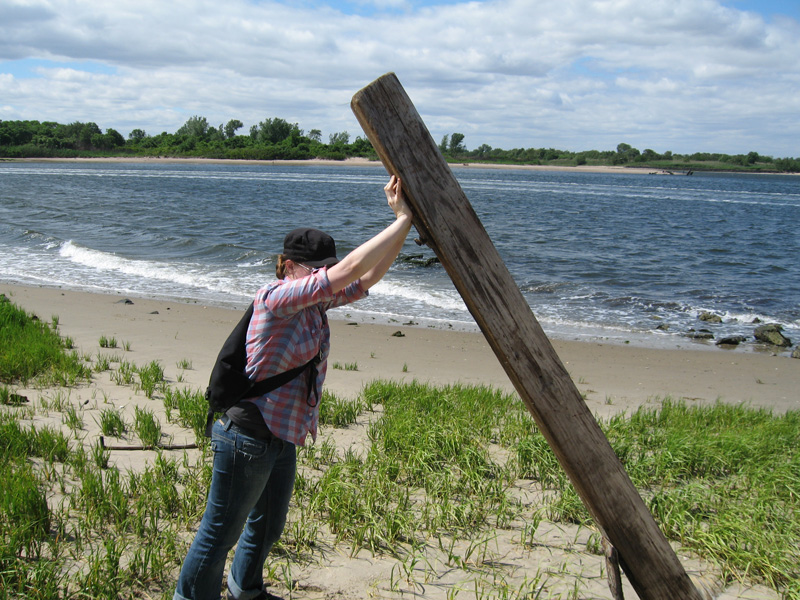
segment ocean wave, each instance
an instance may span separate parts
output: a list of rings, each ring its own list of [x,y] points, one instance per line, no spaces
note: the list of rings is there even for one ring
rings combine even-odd
[[[710,308],[701,308],[688,308],[687,313],[694,318],[698,318],[705,313],[709,313],[719,316],[724,324],[735,326],[751,327],[755,327],[761,324],[775,324],[788,329],[795,329],[800,328],[800,319],[796,320],[786,319],[763,313],[755,312],[741,312],[725,310],[721,311]]]
[[[411,283],[388,279],[383,279],[371,289],[377,295],[404,300],[408,303],[426,306],[447,311],[463,311],[467,308],[456,290],[451,291],[440,289],[427,288],[419,283]]]
[[[22,175],[27,177],[106,178],[166,179],[254,181],[285,181],[299,183],[316,183],[352,185],[377,185],[385,180],[385,176],[361,174],[354,171],[341,173],[337,169],[322,173],[315,173],[307,169],[289,170],[266,170],[261,167],[225,169],[212,169],[205,166],[193,170],[189,164],[190,169],[170,169],[166,168],[150,169],[143,167],[135,169],[94,164],[81,167],[72,166],[65,168],[61,166],[12,166],[4,168],[4,173],[10,175]]]
[[[242,289],[241,280],[232,278],[223,272],[217,273],[209,272],[200,265],[167,263],[149,260],[138,260],[126,258],[114,254],[80,246],[70,241],[61,244],[58,256],[96,272],[110,272],[148,281],[160,281],[187,288],[200,288],[215,292],[231,291],[235,293],[247,293]]]

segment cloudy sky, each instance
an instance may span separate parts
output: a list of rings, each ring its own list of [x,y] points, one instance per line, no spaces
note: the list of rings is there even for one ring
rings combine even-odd
[[[388,71],[396,73],[437,142],[445,133],[464,133],[466,147],[552,147],[571,150],[614,149],[621,142],[658,151],[747,153],[752,150],[776,157],[800,157],[800,2],[794,0],[307,0],[0,0],[0,120],[94,121],[104,130],[114,128],[125,136],[136,127],[150,134],[175,131],[192,115],[204,116],[215,126],[236,117],[248,128],[266,118],[280,117],[306,130],[321,129],[324,141],[335,131],[363,135],[348,103],[355,92]]]

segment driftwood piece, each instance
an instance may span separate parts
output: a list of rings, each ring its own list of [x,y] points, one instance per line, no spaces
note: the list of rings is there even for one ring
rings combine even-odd
[[[120,451],[135,451],[154,450],[158,449],[165,450],[193,449],[198,447],[196,443],[176,444],[159,444],[155,446],[149,445],[130,445],[122,446],[112,445],[110,446],[105,444],[104,436],[99,436],[100,447],[107,450]]]
[[[599,527],[621,555],[622,565],[634,589],[642,600],[698,600],[702,599],[638,493],[522,295],[426,127],[396,76],[390,72],[356,93],[351,102],[352,109],[389,173],[399,176],[415,217],[414,223],[422,239],[434,250],[505,370]]]
[[[618,552],[616,550],[604,536],[602,539],[602,547],[605,558],[606,571],[608,584],[613,600],[624,600],[621,577]]]

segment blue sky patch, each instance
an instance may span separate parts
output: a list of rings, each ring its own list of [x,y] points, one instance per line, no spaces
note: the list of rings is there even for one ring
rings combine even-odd
[[[800,20],[800,2],[797,0],[721,0],[721,4],[737,10],[742,10],[759,14],[763,16],[769,21],[775,16],[784,15]]]

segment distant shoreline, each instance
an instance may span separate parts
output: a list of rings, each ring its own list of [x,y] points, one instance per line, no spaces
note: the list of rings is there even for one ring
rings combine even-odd
[[[186,158],[168,157],[139,157],[130,157],[28,158],[0,158],[0,162],[47,162],[80,164],[81,163],[128,163],[151,164],[223,164],[246,165],[304,166],[369,167],[384,167],[380,161],[357,157],[353,157],[342,160],[321,159],[287,160],[222,159],[195,157]],[[676,169],[674,173],[668,169],[653,167],[594,165],[582,165],[570,166],[463,162],[465,163],[448,163],[451,169],[463,169],[510,170],[528,171],[615,174],[659,175],[686,176],[682,169]],[[695,173],[726,173],[746,175],[777,175],[800,176],[800,173],[789,173],[754,171],[741,171],[704,169]]]
[[[235,159],[191,158],[157,157],[93,157],[89,158],[32,158],[6,159],[10,162],[50,162],[79,164],[84,163],[128,163],[151,164],[217,164],[311,166],[372,167],[384,167],[380,161],[356,157],[343,160],[316,159],[298,160],[257,160]],[[648,174],[654,172],[654,168],[642,167],[612,166],[591,166],[587,165],[573,166],[527,165],[472,163],[448,163],[452,169],[467,168],[477,169],[547,171],[564,172]]]

